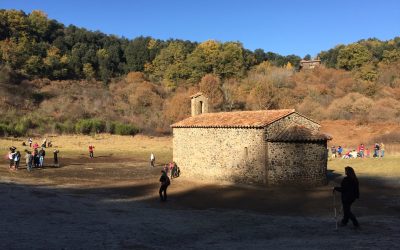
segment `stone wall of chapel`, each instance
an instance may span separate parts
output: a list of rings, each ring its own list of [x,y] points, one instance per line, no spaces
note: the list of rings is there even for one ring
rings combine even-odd
[[[310,186],[319,185],[323,185],[327,183],[327,153],[326,142],[289,143],[279,142],[268,142],[267,146],[268,150],[267,161],[267,176],[268,184],[275,185],[312,185]]]
[[[180,168],[181,174],[199,179],[249,183],[264,183],[266,179],[265,166],[265,154],[264,129],[228,128],[173,128],[173,159]]]

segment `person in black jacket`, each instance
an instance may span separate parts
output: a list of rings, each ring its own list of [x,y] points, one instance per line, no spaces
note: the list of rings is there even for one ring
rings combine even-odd
[[[160,181],[161,185],[159,190],[160,200],[162,201],[166,201],[167,199],[167,189],[170,184],[170,180],[166,172],[167,171],[161,170],[162,174],[159,181]]]
[[[334,187],[333,192],[337,191],[341,193],[341,197],[343,208],[343,218],[341,222],[341,226],[346,226],[350,218],[355,227],[359,229],[359,223],[354,215],[351,211],[351,206],[354,201],[359,198],[359,185],[358,180],[353,168],[348,165],[345,170],[346,177],[342,181],[340,187]]]

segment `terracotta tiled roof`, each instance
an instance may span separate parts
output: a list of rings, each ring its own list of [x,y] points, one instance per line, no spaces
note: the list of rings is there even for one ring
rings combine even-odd
[[[195,94],[190,96],[191,99],[197,97],[201,95],[203,95],[203,93],[201,92],[199,92]]]
[[[295,112],[295,109],[282,109],[280,110],[271,110],[249,111],[226,112],[212,113],[207,113],[191,117],[170,125],[174,128],[185,127],[229,127],[258,128],[262,128],[268,125],[277,120]]]
[[[279,134],[275,137],[268,140],[269,141],[291,142],[298,141],[318,141],[331,140],[332,138],[330,135],[324,134],[318,131],[312,130],[300,125],[291,125],[293,126],[289,126],[285,129]]]

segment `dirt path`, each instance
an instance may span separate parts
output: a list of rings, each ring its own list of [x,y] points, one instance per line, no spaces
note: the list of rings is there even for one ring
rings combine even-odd
[[[359,218],[362,228],[361,232],[352,230],[351,226],[335,231],[332,215],[332,197],[331,188],[340,178],[332,179],[330,184],[324,187],[304,189],[291,189],[256,187],[242,185],[220,184],[197,182],[181,177],[173,180],[169,190],[169,201],[163,204],[157,199],[159,168],[149,168],[147,163],[139,162],[135,159],[112,159],[107,163],[98,158],[91,162],[84,158],[65,161],[61,168],[46,168],[29,173],[24,170],[10,172],[5,168],[0,169],[0,225],[0,249],[161,249],[165,248],[184,249],[291,249],[295,248],[306,249],[356,249],[399,249],[398,239],[400,235],[400,195],[398,187],[366,179],[362,179],[361,199],[354,205],[354,211]]]

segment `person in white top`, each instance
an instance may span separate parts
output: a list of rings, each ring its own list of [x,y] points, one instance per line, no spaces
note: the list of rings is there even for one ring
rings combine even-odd
[[[150,163],[151,167],[155,167],[155,157],[153,153],[151,153],[150,158]]]
[[[15,152],[16,148],[14,146],[9,148],[10,150],[9,155],[8,153],[9,163],[9,169],[11,170],[15,170],[15,166],[14,163],[15,165],[14,158],[16,153]]]

